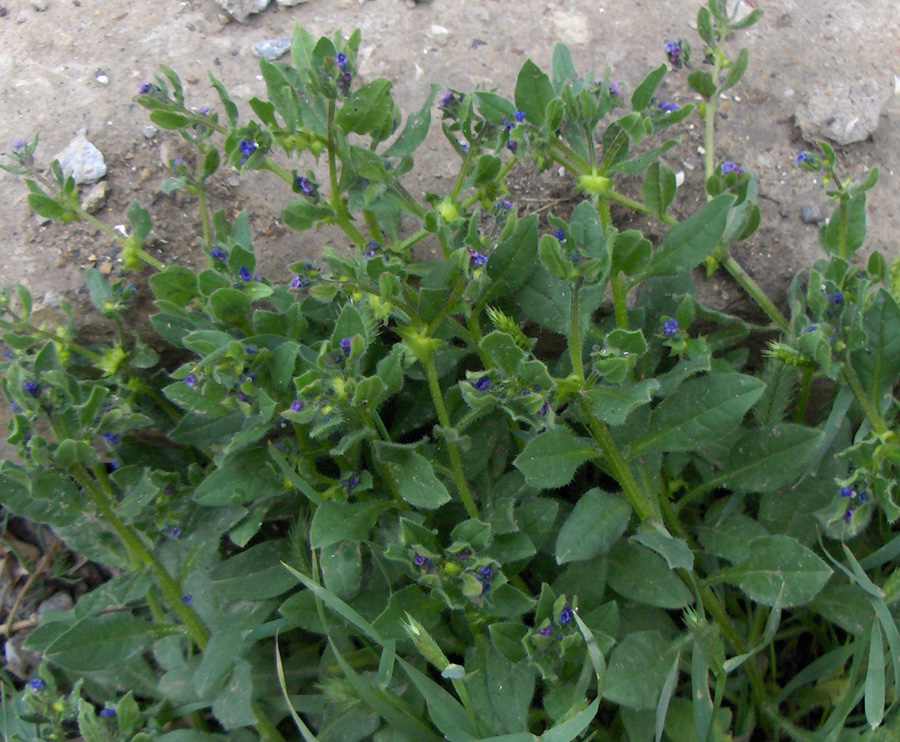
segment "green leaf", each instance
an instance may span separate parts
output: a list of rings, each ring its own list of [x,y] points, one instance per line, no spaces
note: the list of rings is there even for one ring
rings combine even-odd
[[[436,509],[451,499],[446,487],[436,477],[431,463],[425,458],[411,449],[401,445],[377,441],[372,444],[376,458],[386,470],[395,483],[400,497],[413,506],[428,509]]]
[[[710,72],[702,70],[695,70],[689,74],[687,80],[689,85],[692,89],[703,97],[709,100],[715,96],[717,92],[716,84]]]
[[[253,707],[253,681],[251,664],[246,660],[242,659],[237,662],[225,687],[213,703],[212,711],[217,720],[226,730],[230,730],[254,724],[256,720]]]
[[[78,621],[56,638],[44,651],[44,657],[47,661],[80,673],[104,670],[125,664],[145,650],[152,640],[177,631],[138,619],[129,614],[114,613],[100,616],[92,616]]]
[[[432,84],[429,93],[420,109],[409,116],[402,132],[388,148],[382,153],[382,157],[404,157],[411,154],[419,147],[427,135],[431,121],[431,106],[435,96],[440,87],[436,84]]]
[[[633,111],[642,111],[647,107],[655,93],[657,88],[667,72],[667,65],[663,64],[651,72],[638,86],[633,93],[631,99],[631,103]]]
[[[251,304],[249,299],[242,291],[232,288],[221,288],[214,291],[209,298],[210,311],[217,320],[230,325],[241,326],[248,321],[251,311]]]
[[[660,217],[664,216],[668,207],[672,201],[676,192],[676,179],[675,174],[671,167],[661,160],[657,160],[647,168],[642,185],[642,194],[645,203],[653,215]]]
[[[557,42],[554,46],[553,51],[551,67],[552,80],[554,88],[557,92],[560,92],[564,84],[575,79],[577,75],[577,73],[572,61],[571,54],[567,46],[561,42]]]
[[[541,263],[552,276],[567,281],[574,275],[574,267],[571,261],[566,258],[563,254],[560,243],[553,235],[546,234],[541,237],[538,250]]]
[[[216,695],[224,681],[246,649],[246,645],[241,636],[242,630],[235,628],[230,628],[212,634],[206,647],[201,655],[199,664],[193,676],[193,685],[199,697],[203,698]]]
[[[750,555],[744,562],[713,575],[711,579],[737,584],[748,597],[762,605],[773,606],[784,588],[783,607],[788,608],[806,604],[820,591],[832,574],[832,570],[820,557],[791,537],[775,534],[753,540],[750,545]]]
[[[596,455],[592,439],[576,437],[567,427],[557,427],[546,431],[529,440],[524,449],[516,458],[513,463],[524,475],[529,485],[544,489],[561,487],[569,483],[580,465]]]
[[[236,126],[238,118],[238,109],[228,94],[222,83],[218,80],[210,73],[209,78],[217,92],[221,101],[227,117],[232,127]]]
[[[877,728],[883,722],[886,696],[885,691],[885,668],[882,632],[877,617],[872,624],[870,639],[868,665],[865,684],[865,700],[864,704],[866,720],[872,729]]]
[[[843,204],[839,203],[827,224],[820,229],[820,242],[825,250],[831,254],[848,260],[864,242],[867,230],[866,221],[866,192],[860,192],[850,198]],[[843,254],[841,245],[842,233],[846,229],[846,241]]]
[[[649,450],[680,451],[697,450],[708,444],[716,441],[739,425],[744,415],[762,394],[765,384],[756,378],[740,374],[719,373],[689,380],[680,385],[674,393],[662,401],[651,413],[649,431],[634,442],[631,449],[633,455]]]
[[[446,690],[416,669],[402,658],[398,658],[398,662],[410,678],[418,691],[425,699],[430,717],[434,724],[446,737],[451,742],[468,742],[479,737],[472,720],[460,703],[453,698]]]
[[[741,49],[729,68],[721,88],[721,91],[727,90],[737,84],[741,79],[746,71],[749,61],[749,54],[747,49]]]
[[[358,594],[361,586],[362,568],[361,552],[359,543],[351,542],[342,542],[322,552],[320,559],[320,566],[325,587],[342,599],[351,600]]]
[[[152,228],[152,220],[148,211],[142,207],[137,200],[132,200],[127,209],[127,217],[132,228],[132,238],[136,246],[139,247],[143,245]]]
[[[555,725],[541,735],[540,742],[572,742],[589,726],[596,716],[599,709],[600,700],[598,696],[588,707],[583,709],[571,717]]]
[[[666,236],[655,252],[647,269],[641,274],[641,278],[665,275],[676,275],[690,270],[706,258],[718,244],[725,230],[728,214],[734,200],[733,196],[725,194],[711,201],[698,212],[670,229]]]
[[[186,115],[170,110],[162,110],[158,109],[150,112],[150,120],[162,129],[173,130],[188,126],[192,122],[192,118]]]
[[[657,522],[649,520],[641,523],[636,534],[632,536],[631,540],[642,545],[663,557],[666,561],[670,569],[679,569],[692,570],[694,562],[693,554],[684,539],[674,537],[667,531],[663,525]]]
[[[763,11],[759,8],[755,8],[746,16],[740,20],[728,23],[731,31],[738,30],[751,26],[757,22],[762,15]]]
[[[264,499],[283,490],[284,485],[280,476],[272,468],[265,448],[253,448],[242,450],[228,456],[218,467],[201,482],[194,492],[193,498],[198,504],[206,506],[220,506],[228,504]]]
[[[866,333],[866,342],[864,347],[851,353],[850,360],[866,395],[876,407],[880,408],[884,396],[888,394],[900,375],[900,309],[897,302],[889,292],[881,287],[863,313],[862,326]]]
[[[665,561],[648,549],[629,542],[620,541],[611,550],[609,558],[609,572],[607,577],[608,585],[625,598],[649,605],[669,609],[677,609],[685,607],[693,602],[693,594],[675,572],[671,570]]]
[[[621,385],[599,385],[592,389],[584,395],[591,403],[595,415],[602,421],[614,426],[623,424],[630,413],[637,408],[650,403],[652,397],[660,388],[659,382],[654,379],[645,379],[639,382],[631,383],[627,382]]]
[[[366,541],[379,515],[387,504],[380,502],[358,503],[340,503],[325,501],[316,510],[310,526],[309,540],[312,548],[325,548],[340,541]]]
[[[262,542],[228,559],[214,567],[208,576],[218,596],[239,600],[262,600],[280,595],[294,587],[295,581],[284,568],[282,563],[291,557],[291,547],[287,539],[278,539]]]
[[[714,41],[713,36],[713,26],[710,12],[707,8],[701,7],[697,16],[697,32],[701,39],[705,41],[707,45],[712,46]]]
[[[582,495],[560,530],[555,546],[556,562],[561,565],[568,562],[588,560],[598,555],[607,553],[624,532],[631,517],[631,507],[620,495],[610,494],[596,487]]]
[[[526,113],[526,120],[537,126],[543,125],[546,107],[554,97],[553,87],[547,75],[529,59],[525,62],[518,75],[515,91],[516,108]]]
[[[486,120],[496,124],[501,124],[504,118],[513,120],[516,109],[512,102],[503,97],[491,92],[481,91],[477,91],[473,94],[478,104],[478,111]]]
[[[319,221],[331,219],[334,215],[334,211],[329,206],[322,204],[317,204],[304,200],[294,200],[288,202],[281,213],[283,221],[288,227],[301,232],[307,230]]]
[[[54,198],[38,193],[30,193],[27,198],[30,207],[36,214],[47,219],[57,219],[69,213],[69,209]]]
[[[383,78],[378,78],[354,91],[350,98],[340,109],[335,118],[335,123],[346,131],[361,134],[376,133],[384,131],[391,124],[396,106],[390,94],[392,84],[390,80]]]
[[[149,277],[149,283],[154,295],[158,300],[169,301],[180,306],[185,306],[198,295],[198,286],[197,277],[194,271],[184,266],[176,265],[171,265]]]
[[[671,656],[669,652],[669,642],[656,631],[639,631],[628,635],[614,648],[610,656],[603,693],[604,698],[627,708],[639,710],[652,710],[656,708],[659,695],[664,687],[671,663]]]
[[[507,377],[515,378],[521,364],[525,359],[525,352],[516,344],[514,339],[509,334],[499,331],[493,331],[484,337],[480,345],[481,350]]]
[[[779,489],[792,483],[801,476],[816,453],[823,436],[822,431],[791,423],[778,423],[750,431],[740,438],[732,447],[723,472],[716,477],[718,482],[737,491],[762,493]]]
[[[518,220],[512,235],[502,241],[492,253],[485,270],[492,283],[482,301],[486,303],[488,299],[517,291],[527,282],[536,264],[538,242],[537,233],[538,219],[535,213]]]

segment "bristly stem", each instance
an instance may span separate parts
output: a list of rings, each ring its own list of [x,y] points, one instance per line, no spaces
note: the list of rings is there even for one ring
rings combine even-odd
[[[805,415],[811,391],[811,386],[815,369],[811,367],[804,369],[801,378],[801,385],[793,420],[797,423],[802,423]]]
[[[575,279],[570,285],[571,293],[571,310],[570,329],[568,341],[569,350],[573,371],[580,382],[584,382],[584,373],[582,355],[582,342],[580,334],[580,279]]]

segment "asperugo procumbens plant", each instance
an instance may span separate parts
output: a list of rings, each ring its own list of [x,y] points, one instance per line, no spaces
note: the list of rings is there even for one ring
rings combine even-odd
[[[146,251],[151,217],[133,202],[128,237],[100,227],[121,244],[125,270],[149,263],[156,338],[136,337],[121,318],[134,293],[126,281],[87,271],[91,299],[115,329],[109,343],[84,346],[71,325],[46,326],[33,317],[25,287],[3,298],[3,390],[14,409],[9,438],[22,456],[0,467],[0,498],[7,511],[48,525],[70,548],[109,568],[112,579],[81,598],[73,611],[47,614],[25,644],[45,658],[40,674],[19,691],[6,679],[0,729],[5,739],[60,739],[75,725],[85,740],[273,740],[407,742],[627,740],[894,740],[898,731],[900,539],[893,534],[898,457],[894,385],[900,372],[900,266],[874,253],[865,266],[854,258],[865,238],[865,200],[877,171],[860,184],[841,179],[830,147],[797,156],[800,167],[819,172],[836,207],[820,236],[825,257],[791,284],[785,317],[728,253],[759,224],[756,176],[738,163],[714,157],[718,94],[738,83],[748,66],[745,50],[729,57],[725,42],[759,16],[730,17],[712,0],[696,19],[706,65],[687,74],[700,103],[679,105],[654,97],[668,67],[690,68],[692,50],[681,39],[663,45],[668,61],[629,91],[624,81],[578,76],[565,46],[555,47],[550,75],[526,61],[511,100],[494,91],[432,91],[404,123],[385,79],[361,81],[356,71],[360,34],[317,39],[297,28],[289,63],[260,61],[268,97],[251,100],[247,123],[216,79],[222,112],[190,107],[173,70],[142,86],[137,97],[156,125],[177,131],[197,148],[196,159],[174,162],[163,191],[186,190],[199,200],[205,269],[161,264]],[[297,263],[285,284],[257,275],[248,218],[207,213],[206,182],[221,166],[271,171],[290,195],[282,219],[298,232],[336,224],[348,240],[315,263]],[[520,213],[504,183],[511,166],[524,159],[572,172],[583,197],[568,220]],[[677,192],[666,133],[696,111],[706,126],[705,206],[680,221],[669,213]],[[87,220],[74,185],[55,164],[46,178],[35,161],[36,142],[16,142],[7,167],[26,176],[33,210],[66,221]],[[460,166],[449,191],[420,199],[401,184],[436,112]],[[769,324],[755,325],[704,307],[694,296],[694,267],[726,268],[760,306]],[[612,203],[657,218],[665,234],[657,243],[611,222]],[[421,242],[440,246],[440,259],[417,262],[412,249]],[[542,352],[536,336],[565,338],[564,353]],[[748,341],[769,343],[765,358],[748,366]],[[615,311],[598,312],[609,286]],[[808,404],[814,382],[822,402]]]

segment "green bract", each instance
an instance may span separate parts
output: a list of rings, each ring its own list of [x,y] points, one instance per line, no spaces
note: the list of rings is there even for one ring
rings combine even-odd
[[[88,271],[89,297],[116,330],[107,343],[81,344],[73,325],[41,326],[24,286],[2,294],[3,392],[14,408],[8,439],[21,458],[0,463],[0,501],[7,512],[49,525],[66,546],[109,568],[112,579],[80,598],[74,610],[47,614],[25,643],[46,662],[30,686],[7,689],[0,720],[3,739],[59,739],[72,719],[85,740],[373,742],[778,739],[809,740],[896,739],[900,647],[895,612],[898,595],[897,406],[893,391],[900,372],[900,266],[875,253],[866,266],[851,261],[865,240],[865,195],[877,176],[858,184],[839,180],[829,146],[801,163],[828,171],[836,213],[819,234],[826,257],[791,283],[785,316],[728,253],[760,224],[755,174],[716,163],[712,128],[720,92],[738,83],[749,62],[744,50],[729,59],[722,40],[757,19],[728,17],[723,0],[709,0],[696,25],[713,69],[690,72],[707,129],[705,205],[679,223],[668,211],[678,194],[664,133],[695,111],[656,104],[665,64],[634,87],[628,104],[609,76],[579,79],[567,48],[556,46],[550,75],[528,60],[509,100],[494,92],[430,91],[422,107],[403,121],[387,80],[357,81],[358,34],[317,39],[297,28],[289,63],[261,62],[267,98],[251,100],[248,122],[217,80],[222,113],[191,110],[176,74],[167,68],[136,97],[158,125],[176,130],[202,154],[163,185],[199,197],[204,269],[162,265],[145,251],[152,217],[136,202],[128,209],[129,235],[95,224],[122,245],[124,265],[150,264],[154,337],[129,334],[121,318],[135,295],[125,279]],[[258,276],[249,220],[206,213],[206,182],[223,166],[264,170],[283,181],[284,222],[299,231],[330,223],[346,233],[352,248],[291,266],[288,282]],[[570,171],[583,201],[566,217],[523,213],[509,198],[505,177],[516,160]],[[418,201],[401,183],[430,127],[436,99],[442,127],[460,160],[449,191]],[[35,143],[15,150],[7,169],[26,175],[32,209],[50,219],[92,221],[57,164],[48,179],[32,165]],[[694,268],[727,269],[759,306],[760,325],[705,307],[695,295]],[[617,228],[609,213],[613,203],[658,220],[659,240]],[[412,249],[426,238],[440,246],[440,259],[418,263]],[[295,159],[296,170],[277,165],[275,154]]]

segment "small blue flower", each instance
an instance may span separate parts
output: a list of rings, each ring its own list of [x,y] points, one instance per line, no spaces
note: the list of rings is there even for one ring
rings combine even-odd
[[[558,228],[553,231],[553,235],[558,241],[562,242],[566,241],[565,232],[560,228]]]
[[[257,143],[251,140],[242,140],[239,145],[239,147],[241,154],[241,164],[245,164],[250,157],[258,148]]]
[[[241,279],[246,282],[251,280],[252,276],[251,272],[247,266],[241,266],[239,270],[239,275]]]
[[[347,67],[348,61],[346,54],[342,52],[338,52],[335,58],[336,63],[341,69],[345,71]]]
[[[345,480],[343,480],[342,484],[348,493],[354,489],[359,485],[360,479],[356,474],[353,474]]]
[[[815,331],[817,326],[816,325],[815,323],[811,323],[808,328],[808,332],[813,332]]]
[[[851,520],[855,512],[855,508],[848,508],[845,512],[843,516],[844,521],[849,523]]]
[[[672,337],[678,333],[679,328],[677,320],[673,318],[669,318],[671,319],[666,320],[663,325],[664,335],[668,337]]]
[[[24,149],[27,145],[27,141],[21,138],[13,139],[12,145],[12,149],[15,151]]]
[[[198,108],[198,112],[203,115],[207,115],[210,111],[209,107],[204,105]]]
[[[470,248],[468,252],[469,252],[470,263],[473,265],[480,266],[486,264],[488,261],[488,257],[482,253],[476,251]]]
[[[244,349],[247,355],[252,355],[256,353],[257,349],[255,345],[249,344],[247,345],[246,345]]]
[[[305,407],[305,403],[298,399],[294,399],[291,403],[290,407],[293,412],[299,412]]]
[[[27,684],[30,689],[36,692],[45,689],[46,685],[45,681],[39,678],[34,678],[29,680]]]
[[[854,496],[853,490],[849,487],[845,487],[847,486],[841,488],[840,493],[841,498],[849,498]]]
[[[679,110],[679,106],[673,102],[661,101],[658,106],[660,112],[665,113],[673,112]]]
[[[302,288],[309,285],[310,281],[308,279],[304,278],[297,274],[291,281],[291,287],[295,289]]]
[[[526,113],[523,111],[517,110],[514,115],[516,121],[520,123],[524,121],[526,117]]]
[[[538,633],[542,636],[549,637],[552,632],[552,626],[548,624],[539,630]]]
[[[185,605],[191,605],[192,601],[192,595],[190,594],[185,594],[181,596],[181,602]]]
[[[572,618],[572,611],[571,606],[565,605],[562,609],[559,616],[559,622],[561,625],[565,625],[571,622]]]
[[[471,556],[471,551],[468,549],[463,549],[458,552],[455,555],[456,558],[461,561],[465,561],[467,559]]]
[[[307,196],[313,196],[316,192],[316,185],[309,179],[302,176],[298,176],[295,181],[297,187]]]
[[[507,117],[502,118],[502,124],[505,130],[509,132],[514,128],[515,124]]]
[[[116,715],[116,711],[114,708],[106,707],[99,711],[99,717],[111,717]],[[190,596],[185,596],[188,597]]]
[[[138,95],[146,95],[150,93],[157,87],[151,83],[147,82],[143,82],[139,87],[137,91]]]
[[[348,337],[344,337],[339,341],[339,345],[345,357],[349,356],[351,351],[352,339]]]
[[[223,249],[217,247],[212,249],[210,253],[211,257],[218,260],[222,260],[227,259],[228,255],[227,251]]]
[[[194,388],[196,385],[198,380],[196,374],[188,374],[183,378],[183,382],[190,388]]]
[[[488,581],[492,578],[493,574],[493,568],[489,565],[478,568],[479,579],[481,579],[484,581]]]
[[[509,150],[514,153],[516,152],[518,145],[518,143],[514,140],[509,140],[506,145]]]
[[[348,88],[352,79],[352,74],[348,71],[344,71],[339,78],[337,82],[338,86],[344,88]]]
[[[368,242],[364,251],[364,256],[367,258],[371,258],[376,256],[379,247],[379,243],[373,239]]]
[[[549,408],[549,403],[545,401],[542,406],[539,410],[537,414],[542,416],[546,414],[548,412]]]
[[[613,81],[609,81],[609,91],[610,95],[622,98],[622,94],[619,85]]]
[[[476,390],[480,391],[485,391],[490,386],[491,380],[490,375],[483,375],[475,381],[473,385]]]
[[[869,501],[869,497],[868,492],[864,490],[859,493],[858,497],[859,503],[863,504],[867,503]]]
[[[178,538],[181,534],[181,530],[179,526],[174,526],[169,529],[169,535],[173,538]]]
[[[670,63],[676,66],[680,65],[680,59],[683,49],[682,41],[680,38],[677,42],[669,40],[666,41],[664,45],[664,50],[668,58]]]
[[[844,302],[844,295],[840,292],[836,292],[827,294],[827,299],[832,302],[836,305],[842,305]]]
[[[27,380],[22,383],[22,387],[25,392],[34,397],[38,395],[38,384],[31,380]]]
[[[120,436],[118,433],[110,432],[100,432],[101,439],[102,438],[112,445],[117,445],[120,441]]]
[[[732,161],[725,161],[720,165],[720,170],[723,175],[730,173],[735,173],[739,175],[743,173],[742,167]]]
[[[416,552],[413,559],[414,565],[421,568],[424,572],[429,573],[433,570],[433,563],[432,559],[424,556]]]
[[[513,203],[509,199],[503,198],[495,204],[494,208],[494,212],[498,213],[502,211],[508,211],[513,207]]]
[[[449,90],[445,90],[441,95],[438,100],[438,107],[442,109],[446,109],[450,107],[456,100],[455,95]]]

